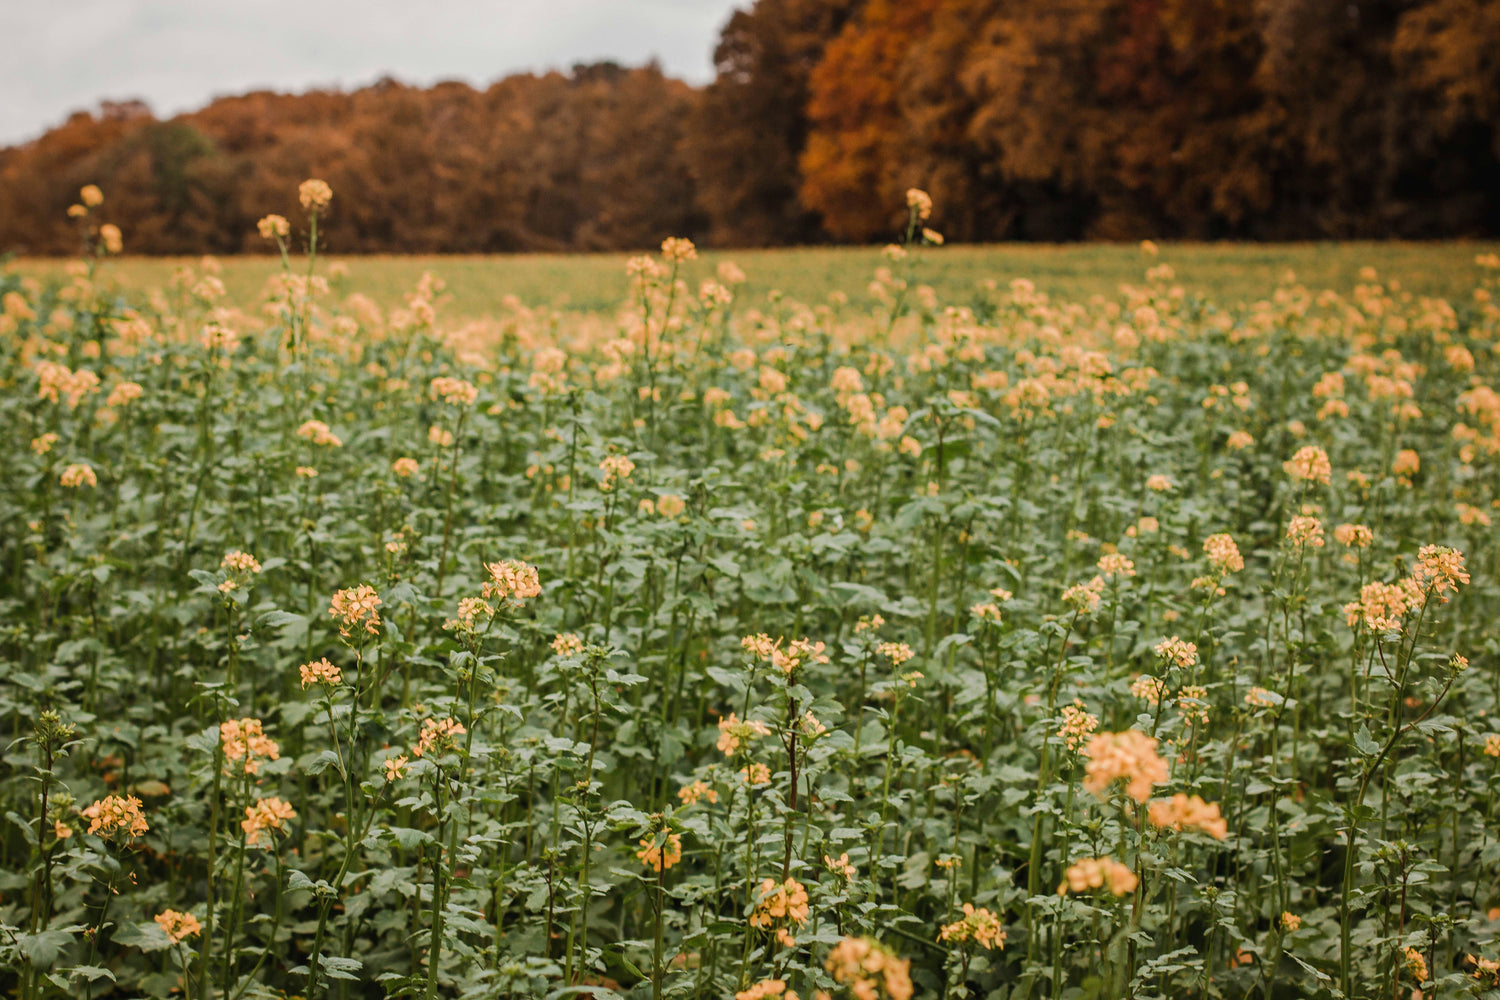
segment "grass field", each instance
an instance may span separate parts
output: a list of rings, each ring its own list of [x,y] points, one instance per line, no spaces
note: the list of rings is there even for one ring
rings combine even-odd
[[[120,234],[79,215],[92,244],[84,266],[23,262],[0,277],[0,778],[0,993],[28,1000],[454,997],[625,1000],[1460,999],[1500,988],[1500,542],[1500,262],[1472,246],[992,248],[734,253],[750,288],[679,240],[630,265],[621,256],[353,260],[330,288],[266,259],[224,261],[222,290],[199,263],[111,258]],[[849,309],[767,308],[770,287],[812,304],[850,293]],[[595,314],[502,308],[504,295]],[[326,184],[307,182],[303,204],[327,204]]]
[[[1164,244],[1156,261],[1147,261],[1136,245],[1017,245],[944,247],[925,251],[921,276],[945,303],[964,304],[987,279],[1003,285],[1016,278],[1028,278],[1049,295],[1077,301],[1096,294],[1115,297],[1122,283],[1140,284],[1147,263],[1169,262],[1183,287],[1226,304],[1253,300],[1269,293],[1289,268],[1308,288],[1350,291],[1365,265],[1396,278],[1412,293],[1462,299],[1473,289],[1475,254],[1495,251],[1500,244],[1449,243]],[[585,311],[613,309],[625,296],[624,254],[538,255],[510,256],[330,257],[349,266],[348,290],[369,295],[384,305],[396,301],[429,269],[448,283],[444,313],[458,319],[490,316],[505,295],[515,295],[526,305]],[[686,273],[709,275],[720,260],[735,261],[749,278],[742,301],[761,303],[772,288],[807,304],[825,301],[832,291],[843,291],[856,304],[870,301],[865,288],[880,258],[876,247],[706,252]],[[268,277],[280,271],[280,260],[270,257],[223,258],[223,279],[232,302],[254,302]],[[145,289],[164,285],[175,269],[198,259],[125,258],[112,262],[111,269],[125,288]],[[61,276],[65,261],[21,260],[11,265],[21,274]]]

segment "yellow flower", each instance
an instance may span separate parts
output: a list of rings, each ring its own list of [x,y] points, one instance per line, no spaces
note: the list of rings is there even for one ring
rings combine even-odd
[[[342,441],[337,435],[333,434],[327,424],[317,420],[308,420],[301,425],[296,432],[297,436],[309,440],[315,445],[338,447],[342,447]]]
[[[108,795],[82,810],[82,815],[91,821],[87,833],[108,838],[120,833],[126,834],[126,840],[144,835],[149,828],[142,812],[142,801],[133,796]]]
[[[1203,545],[1203,550],[1208,555],[1210,564],[1215,573],[1221,576],[1243,570],[1244,561],[1232,537],[1224,532],[1207,537]]]
[[[1410,477],[1420,472],[1420,457],[1417,452],[1411,449],[1403,449],[1398,452],[1393,461],[1392,468],[1392,474],[1397,477]]]
[[[734,996],[734,1000],[768,1000],[779,997],[783,1000],[799,1000],[798,995],[795,991],[788,989],[786,981],[779,979],[772,979],[759,982],[742,991],[737,992]]]
[[[1289,933],[1294,932],[1300,928],[1302,921],[1301,917],[1288,911],[1284,911],[1281,916],[1280,921],[1284,930]]]
[[[90,184],[83,187],[80,191],[80,201],[87,207],[92,208],[97,207],[103,203],[104,197],[101,190],[97,185]]]
[[[644,838],[640,842],[641,849],[636,852],[637,857],[645,867],[657,872],[663,872],[680,861],[683,853],[681,835],[676,833],[669,833],[662,845],[656,844],[653,838]]]
[[[749,919],[750,926],[759,929],[775,931],[780,942],[789,947],[795,942],[790,939],[790,930],[805,923],[810,915],[809,897],[803,885],[792,877],[779,883],[769,878],[762,881],[758,899]]]
[[[392,471],[399,478],[408,478],[418,473],[420,467],[417,460],[409,457],[403,457],[395,460],[392,465]]]
[[[727,756],[732,756],[737,753],[745,742],[754,737],[763,737],[770,734],[770,728],[766,724],[757,720],[739,720],[732,711],[727,718],[721,718],[718,723],[720,734],[716,748]]]
[[[688,238],[673,238],[665,239],[661,245],[661,252],[664,259],[674,263],[679,263],[696,259],[697,253],[694,245]]]
[[[187,938],[199,935],[202,929],[199,921],[194,914],[167,909],[153,918],[155,923],[164,931],[171,942],[176,944]]]
[[[1164,639],[1153,648],[1157,656],[1172,663],[1179,668],[1185,670],[1197,663],[1197,648],[1195,644],[1185,641],[1174,635],[1169,639]]]
[[[437,751],[440,756],[442,752],[456,747],[456,737],[467,733],[466,728],[456,720],[450,717],[440,720],[432,718],[424,718],[418,742],[412,749],[412,755],[419,758]]]
[[[697,780],[679,790],[678,797],[684,806],[690,806],[704,799],[711,803],[717,803],[719,798],[718,792],[702,780]]]
[[[619,455],[609,455],[602,460],[599,467],[604,474],[599,487],[602,491],[608,492],[614,489],[618,480],[628,479],[634,470],[636,466],[627,456]]]
[[[831,974],[836,982],[848,988],[856,1000],[910,1000],[914,990],[909,974],[910,960],[901,959],[879,942],[871,938],[844,937],[830,951],[825,961],[825,970]]]
[[[1297,548],[1309,547],[1316,548],[1324,548],[1323,527],[1318,518],[1300,515],[1292,518],[1287,527],[1286,538]]]
[[[92,467],[85,463],[74,463],[67,466],[60,475],[60,485],[67,488],[76,488],[82,486],[97,487],[97,477]]]
[[[262,720],[247,718],[226,720],[220,724],[220,738],[226,763],[229,768],[247,774],[258,773],[261,762],[279,760],[279,745],[264,734]]]
[[[324,684],[331,687],[341,683],[342,677],[340,668],[333,664],[324,657],[316,661],[304,664],[299,668],[301,685],[304,690],[311,684]]]
[[[1149,819],[1157,828],[1170,828],[1179,831],[1193,829],[1199,830],[1221,841],[1227,836],[1227,821],[1221,816],[1219,805],[1207,803],[1200,797],[1179,793],[1168,800],[1159,800],[1151,802],[1148,808]]]
[[[1085,740],[1097,729],[1099,722],[1097,716],[1087,712],[1082,701],[1075,698],[1073,704],[1062,707],[1063,723],[1056,734],[1065,741],[1069,749],[1076,752],[1083,745]]]
[[[1107,887],[1112,894],[1121,896],[1134,891],[1138,884],[1138,878],[1130,868],[1106,856],[1101,858],[1088,858],[1082,859],[1069,866],[1064,875],[1064,881],[1058,886],[1057,894],[1061,896],[1071,892],[1076,893]]]
[[[1320,447],[1309,445],[1299,449],[1292,458],[1283,463],[1284,470],[1288,476],[1296,480],[1325,485],[1329,484],[1331,476],[1331,464],[1325,451]]]
[[[1130,687],[1132,695],[1145,701],[1152,706],[1157,706],[1166,695],[1167,689],[1165,682],[1160,679],[1147,675],[1142,675],[1133,681]]]
[[[964,942],[972,940],[987,950],[998,948],[1003,950],[1006,939],[1006,934],[998,917],[986,908],[975,908],[972,903],[964,903],[963,908],[964,916],[961,920],[941,926],[939,941],[949,941]]]
[[[485,565],[491,578],[482,585],[481,592],[484,597],[520,607],[524,601],[541,595],[542,589],[536,567],[522,561],[509,559]]]
[[[581,638],[575,633],[557,634],[551,644],[554,653],[559,656],[575,656],[581,653],[585,647]]]
[[[241,827],[245,834],[247,846],[258,846],[263,833],[281,831],[284,827],[286,822],[297,817],[289,803],[275,797],[269,797],[260,800],[245,809],[246,818],[241,822]]]
[[[1334,538],[1340,544],[1350,548],[1368,548],[1373,542],[1373,532],[1367,526],[1345,523],[1337,526],[1334,530]]]
[[[1426,545],[1419,548],[1418,561],[1412,572],[1412,580],[1421,591],[1425,592],[1430,589],[1441,597],[1449,590],[1456,590],[1459,584],[1468,584],[1471,578],[1464,568],[1464,555],[1458,550],[1450,547],[1434,545]]]
[[[106,407],[117,407],[139,398],[143,395],[144,390],[137,382],[123,381],[114,385],[106,399]]]
[[[1066,589],[1061,600],[1079,614],[1091,614],[1099,609],[1105,584],[1102,576],[1096,576],[1089,582],[1075,585]]]
[[[770,783],[771,777],[768,765],[761,763],[751,763],[740,769],[739,773],[744,783],[749,786],[756,786]]]
[[[270,214],[260,219],[256,226],[260,236],[265,239],[284,238],[290,234],[290,225],[284,217],[276,214]]]
[[[1084,752],[1088,760],[1082,788],[1102,798],[1114,782],[1122,779],[1126,784],[1126,793],[1137,802],[1144,803],[1149,799],[1153,785],[1165,784],[1169,777],[1168,763],[1156,753],[1157,740],[1131,728],[1123,732],[1098,734],[1093,737]]]
[[[918,221],[925,221],[930,217],[933,206],[931,197],[923,190],[916,188],[910,188],[906,193],[906,203],[909,210],[913,212]]]
[[[100,226],[99,233],[100,239],[105,252],[112,254],[119,254],[123,248],[122,235],[120,229],[111,223]]]
[[[1422,954],[1413,948],[1408,947],[1404,949],[1404,968],[1419,985],[1428,982],[1429,973],[1426,961]]]
[[[236,550],[226,554],[221,561],[220,569],[226,572],[244,574],[258,574],[262,571],[261,566],[252,554]]]
[[[1416,606],[1420,607],[1421,592],[1409,581],[1393,584],[1372,581],[1361,588],[1360,599],[1342,606],[1348,626],[1353,628],[1362,623],[1370,631],[1383,632],[1401,629],[1403,617],[1416,601]]]
[[[478,392],[477,388],[465,380],[448,377],[437,377],[430,382],[430,392],[433,399],[440,399],[449,404],[466,406],[471,405],[477,400]]]
[[[329,185],[324,181],[317,179],[310,179],[301,183],[298,190],[299,200],[304,210],[316,213],[326,208],[331,201],[333,194]]]
[[[838,875],[851,882],[855,879],[858,871],[850,860],[847,852],[843,852],[839,858],[835,859],[827,855],[823,857],[824,864],[832,874]]]
[[[378,634],[382,622],[377,609],[383,602],[373,587],[363,584],[357,587],[338,590],[331,598],[329,615],[338,620],[339,634],[347,639],[352,637],[353,632],[362,628],[365,633],[372,635]]]

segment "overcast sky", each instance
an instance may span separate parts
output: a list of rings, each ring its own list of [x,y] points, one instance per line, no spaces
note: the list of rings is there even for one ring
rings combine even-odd
[[[712,48],[732,9],[743,0],[218,0],[0,0],[0,16],[7,29],[6,59],[0,60],[0,146],[34,138],[76,109],[94,109],[101,99],[144,99],[161,118],[201,106],[216,96],[261,88],[297,91],[319,86],[359,87],[388,74],[408,83],[426,84],[442,79],[463,79],[480,86],[511,72],[569,66],[575,62],[610,59],[633,65],[657,58],[667,72],[697,83],[712,78]]]

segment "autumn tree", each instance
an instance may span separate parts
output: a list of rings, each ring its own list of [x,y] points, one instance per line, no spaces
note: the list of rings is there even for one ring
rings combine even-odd
[[[764,0],[735,11],[723,30],[715,51],[716,79],[700,94],[682,150],[696,184],[699,203],[711,222],[710,238],[718,244],[771,245],[803,242],[816,238],[821,231],[817,216],[799,202],[800,160],[808,131],[807,112],[809,78],[828,45],[858,8],[863,0]]]

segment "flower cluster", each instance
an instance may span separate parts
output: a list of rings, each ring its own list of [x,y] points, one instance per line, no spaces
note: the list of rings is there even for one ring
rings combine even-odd
[[[1158,657],[1182,670],[1186,670],[1192,667],[1198,661],[1196,644],[1181,639],[1175,635],[1170,638],[1162,640],[1154,648],[1154,652]]]
[[[1216,576],[1222,577],[1230,573],[1241,572],[1244,568],[1244,561],[1233,538],[1225,532],[1207,537],[1203,544],[1203,551],[1207,554],[1211,568]]]
[[[1286,532],[1286,539],[1296,548],[1323,548],[1325,544],[1322,525],[1317,517],[1298,515],[1289,521]]]
[[[1097,734],[1090,741],[1084,752],[1088,760],[1083,788],[1101,798],[1107,795],[1115,781],[1125,781],[1127,794],[1137,802],[1144,803],[1149,799],[1153,785],[1166,783],[1169,778],[1168,763],[1156,753],[1157,740],[1131,728],[1122,732]]]
[[[449,377],[436,377],[430,382],[429,390],[432,397],[453,405],[468,406],[473,405],[478,396],[478,389],[466,380]]]
[[[321,684],[332,687],[342,683],[342,676],[340,668],[325,658],[301,665],[299,669],[301,685],[304,690],[312,684]]]
[[[614,490],[619,481],[630,478],[636,466],[631,459],[623,455],[611,455],[605,457],[601,462],[599,467],[603,474],[599,488],[603,491],[608,492]]]
[[[279,744],[265,735],[261,719],[247,718],[226,720],[220,724],[220,738],[226,763],[231,769],[247,774],[257,774],[262,763],[279,759]]]
[[[1426,545],[1419,548],[1418,561],[1412,572],[1412,579],[1418,589],[1424,593],[1431,591],[1446,600],[1446,592],[1456,590],[1459,584],[1468,584],[1471,576],[1465,571],[1463,554],[1455,548],[1436,545]]]
[[[1167,685],[1163,680],[1149,675],[1141,675],[1131,682],[1130,689],[1132,695],[1145,701],[1152,706],[1158,705],[1167,696]]]
[[[734,1000],[767,1000],[778,997],[784,1000],[799,1000],[799,995],[794,991],[788,988],[788,984],[782,979],[769,979],[754,984],[744,990],[735,993]]]
[[[1063,593],[1062,602],[1079,614],[1092,614],[1099,609],[1105,585],[1103,576],[1095,576],[1091,581],[1069,587]]]
[[[320,212],[327,208],[333,196],[333,192],[327,183],[319,179],[308,179],[300,184],[298,190],[299,200],[304,210],[315,213]]]
[[[540,596],[542,592],[537,567],[522,561],[508,559],[485,565],[490,578],[482,585],[481,592],[484,598],[519,607],[527,600]]]
[[[1058,885],[1057,894],[1079,893],[1106,887],[1114,895],[1121,896],[1134,891],[1138,884],[1138,878],[1129,867],[1107,856],[1099,858],[1085,858],[1074,863],[1065,870],[1063,882]]]
[[[154,921],[162,930],[173,944],[177,944],[189,937],[198,936],[202,930],[201,924],[197,917],[191,913],[167,909],[153,917]]]
[[[252,554],[236,550],[226,554],[221,561],[220,569],[227,573],[239,575],[252,575],[262,573],[262,566]]]
[[[662,872],[670,868],[681,860],[683,852],[681,835],[675,832],[667,834],[663,843],[658,843],[655,838],[648,837],[640,840],[640,849],[636,853],[637,858],[646,867],[656,872]]]
[[[361,585],[354,588],[343,589],[335,592],[331,599],[329,614],[337,620],[339,634],[346,639],[351,639],[355,632],[361,631],[372,636],[379,633],[381,622],[378,609],[383,602],[374,588],[368,585]]]
[[[1371,529],[1363,525],[1345,523],[1337,526],[1333,532],[1335,540],[1340,544],[1348,548],[1355,548],[1364,549],[1370,547],[1374,539],[1373,533]]]
[[[711,803],[717,803],[719,799],[719,793],[706,782],[701,780],[696,780],[677,791],[678,798],[685,807],[695,804],[701,800],[705,800]]]
[[[804,886],[794,878],[788,878],[779,883],[771,879],[763,880],[755,907],[749,918],[750,926],[759,929],[773,931],[779,942],[789,948],[796,944],[791,930],[806,923],[810,913],[809,898]]]
[[[92,467],[86,463],[75,463],[67,466],[62,472],[59,478],[60,485],[67,488],[76,488],[82,486],[97,487],[97,477]]]
[[[86,369],[73,370],[62,364],[48,360],[41,360],[35,363],[35,370],[38,377],[38,398],[55,403],[66,398],[66,405],[71,409],[76,408],[85,396],[98,391],[100,380],[95,373]]]
[[[972,903],[964,903],[963,908],[963,919],[941,926],[939,941],[967,942],[971,940],[987,950],[998,948],[1003,949],[1006,939],[1006,934],[1000,919],[987,908],[975,908]]]
[[[831,949],[825,961],[825,968],[839,985],[846,986],[857,1000],[910,1000],[913,993],[909,960],[901,959],[879,942],[867,937],[844,937]]]
[[[494,607],[481,598],[460,598],[454,617],[445,620],[442,627],[446,630],[467,633],[477,632],[480,622],[488,622],[494,616]]]
[[[128,840],[148,833],[149,826],[143,814],[141,800],[133,796],[108,795],[82,810],[83,817],[91,821],[86,833],[108,838],[122,833]]]
[[[1320,447],[1309,445],[1299,449],[1292,458],[1283,463],[1284,470],[1288,476],[1297,481],[1326,485],[1330,483],[1332,469],[1328,454]]]
[[[341,447],[343,442],[337,435],[333,433],[328,425],[322,421],[310,419],[303,423],[296,432],[297,436],[311,441],[314,445],[332,447]]]
[[[1076,752],[1084,745],[1084,741],[1096,731],[1099,724],[1097,716],[1087,712],[1082,701],[1075,699],[1074,703],[1062,707],[1061,712],[1064,721],[1056,734],[1065,741],[1069,750]]]
[[[412,756],[419,758],[432,755],[440,755],[456,747],[456,738],[467,733],[463,724],[452,718],[437,719],[429,717],[423,720],[418,741],[411,751]]]
[[[1168,828],[1179,831],[1188,830],[1198,830],[1221,841],[1227,836],[1227,821],[1222,817],[1218,803],[1207,803],[1197,795],[1189,796],[1183,793],[1178,793],[1168,800],[1156,800],[1151,802],[1148,808],[1148,815],[1152,824],[1159,828]]]
[[[743,745],[750,739],[769,735],[772,730],[764,723],[757,720],[739,720],[732,711],[727,718],[721,718],[718,723],[720,733],[716,748],[727,756],[732,756],[740,751]]]
[[[240,823],[245,836],[247,846],[259,846],[262,834],[269,833],[273,834],[283,829],[287,821],[295,818],[296,814],[290,804],[276,797],[260,798],[253,806],[246,807],[245,812],[246,818]]]

